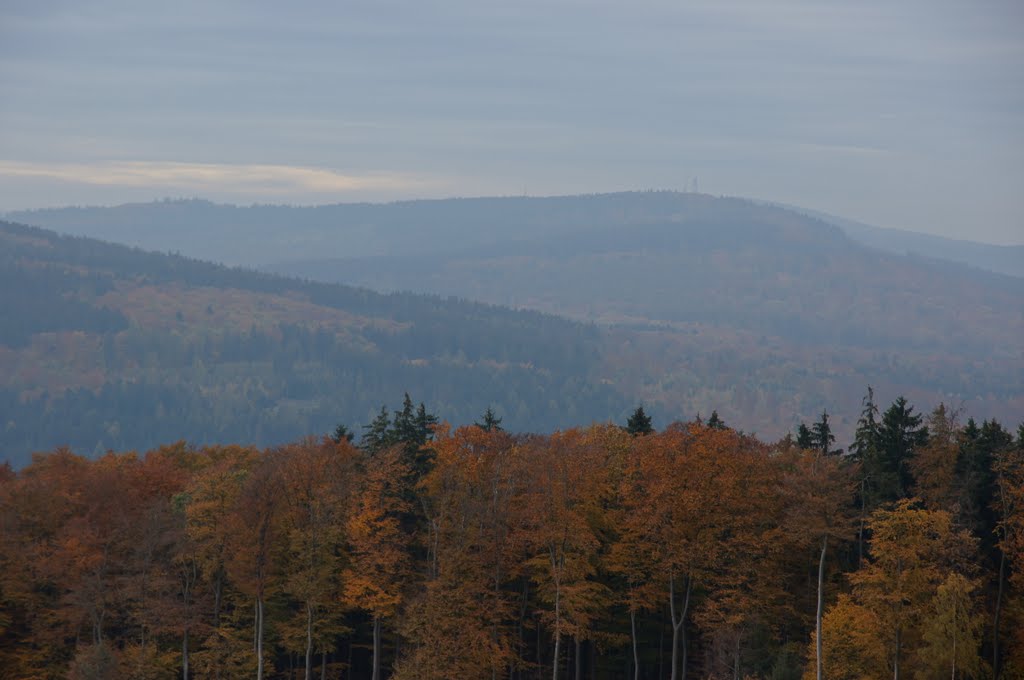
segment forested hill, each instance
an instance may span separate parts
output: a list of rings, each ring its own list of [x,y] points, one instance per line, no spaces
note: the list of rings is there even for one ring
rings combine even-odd
[[[277,260],[277,272],[326,282],[307,283],[11,227],[22,250],[5,249],[5,274],[52,292],[46,305],[12,299],[2,364],[4,397],[18,416],[2,437],[22,451],[72,441],[79,450],[151,445],[183,434],[200,442],[231,440],[263,444],[330,429],[337,421],[365,425],[383,402],[394,408],[405,390],[453,423],[471,422],[490,404],[517,430],[547,431],[562,424],[621,419],[628,408],[642,401],[661,423],[717,411],[733,426],[774,439],[829,410],[841,443],[848,442],[868,384],[886,401],[903,394],[927,409],[943,401],[976,417],[1016,423],[1024,417],[1024,280],[949,262],[883,252],[854,242],[837,226],[782,208],[697,194],[653,192],[550,198],[459,199],[375,205],[234,208],[196,200],[31,214],[64,223],[62,229],[249,265]],[[327,283],[432,293],[601,322],[597,328],[526,312],[408,295],[383,295]],[[185,431],[151,414],[190,424]],[[83,293],[83,277],[101,287]],[[150,409],[152,424],[132,409]]]
[[[574,423],[619,419],[633,403],[601,382],[597,374],[602,337],[594,327],[528,311],[518,311],[451,299],[403,294],[384,295],[358,288],[293,280],[74,237],[10,223],[0,225],[0,457],[19,466],[31,452],[65,444],[87,454],[108,449],[146,448],[181,436],[197,443],[235,441],[267,445],[332,430],[339,422],[356,429],[376,416],[382,404],[395,407],[407,391],[441,417],[455,423],[471,422],[492,405],[515,428],[544,431]]]
[[[838,226],[855,241],[887,252],[899,254],[912,254],[931,259],[951,261],[994,272],[1024,278],[1024,245],[997,245],[943,237],[905,230],[879,227],[811,210],[795,207],[788,208],[808,215]]]
[[[448,252],[435,255],[328,258],[278,265],[277,271],[389,290],[414,289],[530,308],[607,324],[614,344],[605,355],[621,369],[615,375],[618,386],[648,403],[678,405],[684,416],[717,408],[729,421],[764,434],[779,435],[825,408],[838,414],[841,431],[848,434],[866,384],[878,387],[891,399],[903,392],[919,403],[962,405],[972,414],[1018,422],[1024,415],[1024,279],[924,257],[888,253],[853,242],[841,229],[789,210],[742,201],[695,195],[637,195],[579,198],[574,206],[604,206],[609,223],[595,223],[584,229],[561,225],[491,245],[452,244]],[[674,205],[678,211],[661,219],[649,216]],[[612,205],[624,209],[616,218]]]
[[[839,229],[855,242],[897,255],[909,253],[1016,276],[1024,276],[1024,246],[1002,246],[949,239],[893,229],[884,229],[803,208],[665,190],[587,195],[543,197],[504,197],[407,201],[384,204],[340,204],[306,207],[262,205],[240,206],[217,204],[200,199],[171,200],[106,207],[72,207],[10,212],[7,219],[76,235],[87,236],[159,251],[175,252],[212,261],[252,266],[318,258],[412,255],[427,253],[449,253],[453,247],[469,248],[528,243],[554,235],[578,235],[593,228],[614,227],[759,213],[761,207],[816,219],[804,220],[812,229],[834,233]]]

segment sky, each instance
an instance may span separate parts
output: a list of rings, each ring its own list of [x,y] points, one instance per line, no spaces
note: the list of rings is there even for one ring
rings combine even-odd
[[[882,226],[993,243],[1024,244],[1024,4],[1016,0],[630,0],[334,0],[330,2],[87,0],[3,0],[0,4],[0,211],[67,205],[107,205],[172,197],[199,197],[222,202],[312,204],[458,196],[591,193],[637,189],[682,189],[784,202]]]

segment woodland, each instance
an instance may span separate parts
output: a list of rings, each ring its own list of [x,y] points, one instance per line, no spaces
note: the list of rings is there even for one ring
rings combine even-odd
[[[471,230],[488,202],[471,201],[351,208],[379,238],[413,248],[418,222],[487,240],[516,234],[530,242],[481,244],[477,257],[434,254],[375,260],[374,270],[418,290],[451,286],[455,272],[462,271],[463,294],[501,303],[503,292],[523,291],[521,302],[581,316],[596,308],[614,311],[611,325],[447,297],[391,293],[283,277],[0,222],[0,310],[0,395],[0,458],[20,469],[31,453],[65,446],[94,457],[110,449],[143,451],[180,438],[198,444],[232,443],[268,447],[331,429],[338,422],[369,422],[379,405],[406,391],[415,393],[451,424],[473,423],[481,404],[491,404],[514,432],[551,432],[584,423],[624,420],[639,401],[663,424],[716,409],[735,427],[775,440],[827,407],[837,436],[851,438],[864,384],[874,385],[887,401],[902,393],[917,403],[963,405],[980,420],[1017,421],[1024,408],[1024,365],[1017,348],[1024,326],[1020,303],[1024,280],[868,252],[826,225],[785,211],[703,196],[654,193],[512,203],[487,230]],[[181,237],[196,225],[140,222],[139,232]],[[353,276],[366,269],[350,260],[320,272]],[[679,222],[636,223],[629,221],[680,210]],[[339,227],[334,248],[362,242]],[[621,212],[625,226],[599,228]],[[326,239],[332,210],[319,223]]]
[[[1024,424],[1013,434],[993,419],[978,423],[943,405],[921,415],[902,397],[882,409],[868,390],[852,444],[838,449],[827,412],[778,441],[766,442],[731,428],[717,414],[656,429],[641,406],[624,425],[590,425],[543,435],[513,434],[489,407],[476,424],[453,429],[407,397],[393,414],[385,408],[358,434],[341,424],[330,435],[273,447],[171,445],[89,459],[64,448],[37,455],[22,470],[0,469],[0,678],[371,678],[538,678],[707,679],[1024,678]]]

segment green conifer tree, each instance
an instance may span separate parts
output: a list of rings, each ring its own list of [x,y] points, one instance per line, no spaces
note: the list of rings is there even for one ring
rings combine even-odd
[[[343,424],[338,424],[330,437],[335,443],[340,443],[343,441],[352,442],[354,438],[354,433],[350,431],[348,427]]]
[[[922,417],[909,405],[904,397],[900,395],[883,415],[879,435],[879,465],[869,472],[877,479],[876,489],[882,501],[892,501],[905,498],[912,483],[909,462],[915,449],[925,444],[928,439],[927,428],[922,425]]]
[[[496,416],[492,408],[489,405],[482,418],[482,422],[473,423],[478,427],[488,432],[495,431],[502,431],[500,424],[502,422],[502,418]]]
[[[380,451],[390,446],[394,443],[394,436],[390,426],[391,421],[389,416],[389,412],[386,406],[382,405],[379,413],[371,423],[363,428],[365,431],[360,442],[360,447],[372,454]]]
[[[815,448],[815,444],[813,435],[811,431],[805,424],[801,422],[797,429],[796,444],[799,448],[807,450]]]
[[[652,419],[645,413],[642,404],[633,413],[629,418],[627,422],[626,429],[632,436],[645,435],[653,432]]]
[[[823,410],[820,420],[813,424],[810,432],[812,447],[820,451],[824,455],[828,455],[831,453],[842,453],[838,450],[834,451],[830,448],[835,441],[835,437],[832,433],[828,415],[826,410]]]

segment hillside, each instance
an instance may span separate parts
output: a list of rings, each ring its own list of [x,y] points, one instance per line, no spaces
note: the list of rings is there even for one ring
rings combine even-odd
[[[0,340],[0,459],[23,464],[30,452],[67,444],[82,452],[148,447],[182,437],[198,443],[236,441],[269,445],[332,429],[340,422],[354,428],[370,421],[383,403],[395,408],[406,390],[442,418],[458,423],[471,422],[491,404],[513,428],[549,430],[575,422],[620,418],[632,404],[593,375],[599,366],[601,334],[593,327],[536,313],[408,294],[384,295],[349,287],[303,282],[54,233],[11,223],[0,223]]]
[[[563,422],[619,419],[629,406],[643,400],[660,424],[716,409],[730,424],[772,439],[829,409],[841,445],[847,445],[868,384],[884,403],[903,393],[923,411],[943,401],[976,416],[1015,424],[1024,418],[1024,280],[925,257],[887,253],[856,243],[841,228],[791,210],[705,195],[651,192],[576,197],[476,199],[302,208],[232,208],[198,200],[33,214],[67,218],[69,231],[87,232],[240,262],[269,262],[278,273],[381,290],[426,292],[566,316],[596,327],[491,307],[292,281],[135,251],[133,257],[174,264],[175,274],[108,300],[109,311],[83,322],[82,337],[133,333],[143,341],[110,345],[112,356],[149,342],[191,343],[209,335],[207,307],[217,313],[238,290],[278,296],[270,300],[240,299],[222,321],[245,330],[246,319],[274,308],[261,348],[241,350],[237,361],[203,358],[215,345],[172,354],[169,383],[181,384],[180,365],[218,366],[214,384],[261,385],[256,391],[232,393],[247,413],[271,412],[307,431],[325,431],[336,418],[364,424],[382,401],[394,406],[406,388],[445,418],[467,423],[492,402],[520,430],[547,430]],[[305,333],[344,334],[351,369],[344,381],[322,378],[323,356],[312,354],[313,339],[295,341],[276,330],[282,322]],[[268,419],[253,418],[233,439],[270,441]],[[416,341],[404,331],[389,345],[380,324],[404,327],[413,315]],[[48,368],[45,381],[98,369],[77,365]],[[151,312],[157,302],[171,309],[183,304],[183,321]],[[23,366],[47,366],[44,350]],[[32,390],[35,378],[23,376],[16,389]],[[351,323],[329,316],[340,311],[361,319]],[[292,360],[273,360],[279,351],[301,353]],[[204,439],[219,432],[212,424],[198,430]],[[94,377],[88,386],[98,391],[109,383]],[[147,384],[164,387],[158,371]],[[151,356],[169,356],[159,343]]]
[[[461,248],[529,243],[558,234],[571,236],[582,230],[674,221],[680,218],[718,213],[724,205],[748,203],[735,199],[718,199],[702,194],[651,191],[577,196],[485,198],[408,201],[384,204],[341,204],[306,207],[262,205],[243,206],[221,205],[197,199],[128,204],[111,207],[75,207],[9,212],[6,219],[73,234],[236,265],[258,266],[318,258],[411,255],[448,252],[455,243]],[[894,229],[876,227],[799,207],[760,203],[817,219],[818,229],[838,227],[855,242],[897,255],[909,254],[963,264],[998,273],[1024,277],[1024,246],[1003,246],[950,239]]]
[[[540,237],[530,241],[456,250],[427,258],[414,256],[321,259],[277,265],[275,271],[385,290],[419,290],[535,309],[608,323],[702,323],[779,337],[801,345],[848,346],[881,350],[941,351],[995,361],[1020,359],[1020,337],[1024,337],[1024,280],[915,257],[890,255],[854,243],[839,230],[788,211],[722,199],[670,221],[606,227]]]
[[[905,230],[879,227],[807,209],[789,206],[780,206],[817,218],[840,227],[855,241],[883,251],[898,254],[910,254],[937,260],[946,260],[993,272],[1024,278],[1024,245],[997,245],[943,237]]]

